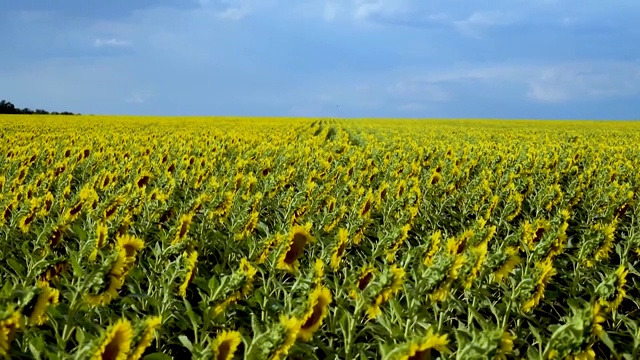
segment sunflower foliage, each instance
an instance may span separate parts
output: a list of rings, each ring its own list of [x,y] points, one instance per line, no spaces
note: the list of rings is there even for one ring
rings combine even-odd
[[[636,123],[535,122],[529,121],[358,120],[282,118],[38,117],[0,116],[0,336],[0,358],[23,359],[384,359],[640,359],[640,272],[640,228],[638,194],[640,190],[640,129]]]

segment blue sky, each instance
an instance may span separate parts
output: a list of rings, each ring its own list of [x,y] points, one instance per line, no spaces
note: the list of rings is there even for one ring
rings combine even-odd
[[[470,0],[317,0],[295,1],[273,0],[125,0],[103,1],[0,0],[0,28],[3,50],[0,55],[0,98],[11,100],[16,106],[97,114],[309,116],[318,117],[437,117],[627,119],[640,119],[640,28],[640,1],[632,0],[604,2],[593,0],[495,0],[483,2]]]

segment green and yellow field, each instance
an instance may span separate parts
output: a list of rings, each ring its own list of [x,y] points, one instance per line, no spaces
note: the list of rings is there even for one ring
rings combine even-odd
[[[387,359],[549,359],[640,358],[640,224],[638,198],[640,190],[640,123],[600,122],[404,120],[344,120],[320,119],[0,116],[0,355],[14,359]]]

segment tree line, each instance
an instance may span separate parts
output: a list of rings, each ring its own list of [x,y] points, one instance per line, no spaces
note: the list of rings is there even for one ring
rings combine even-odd
[[[22,114],[33,115],[31,114],[40,115],[78,115],[80,114],[75,114],[71,112],[66,111],[62,112],[50,112],[46,110],[41,109],[37,109],[33,110],[29,108],[21,108],[17,107],[12,103],[5,100],[0,100],[0,114]]]

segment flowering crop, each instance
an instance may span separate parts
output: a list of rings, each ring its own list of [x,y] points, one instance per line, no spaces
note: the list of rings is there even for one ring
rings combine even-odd
[[[640,226],[638,194],[640,190],[640,125],[633,123],[589,122],[362,120],[249,118],[207,118],[2,116],[0,140],[0,357],[75,359],[353,359],[551,359],[640,358]]]

